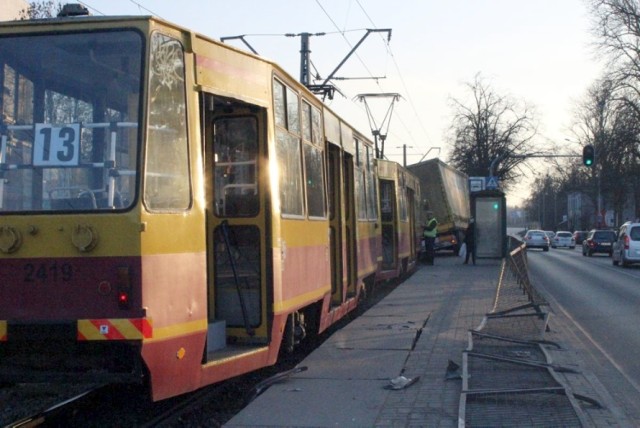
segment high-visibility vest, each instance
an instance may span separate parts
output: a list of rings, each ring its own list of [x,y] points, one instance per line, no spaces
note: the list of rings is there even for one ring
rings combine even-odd
[[[435,238],[437,235],[437,227],[438,223],[436,219],[432,218],[427,224],[427,228],[431,228],[432,225],[434,227],[430,230],[425,229],[423,233],[424,237],[428,237]]]

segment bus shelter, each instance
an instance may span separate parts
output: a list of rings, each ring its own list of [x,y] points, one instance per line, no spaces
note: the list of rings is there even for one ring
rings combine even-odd
[[[475,229],[476,256],[479,258],[502,258],[506,256],[507,248],[506,217],[506,200],[505,195],[502,191],[496,190],[485,190],[471,193],[471,212],[476,224]]]

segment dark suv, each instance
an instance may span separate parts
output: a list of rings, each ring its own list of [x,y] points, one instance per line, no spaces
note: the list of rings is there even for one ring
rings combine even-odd
[[[604,253],[610,256],[612,255],[612,245],[616,238],[615,232],[611,230],[594,230],[596,229],[590,231],[588,235],[582,243],[582,252],[583,256],[591,256],[596,253]]]

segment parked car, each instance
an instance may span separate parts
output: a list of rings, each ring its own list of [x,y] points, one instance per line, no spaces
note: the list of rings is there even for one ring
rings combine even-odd
[[[583,256],[591,256],[596,253],[604,253],[610,256],[612,255],[612,245],[616,238],[615,232],[611,230],[594,230],[589,231],[589,234],[582,244],[582,252]]]
[[[624,268],[634,263],[640,263],[640,223],[625,222],[620,228],[617,239],[613,244],[612,251],[612,261],[613,265],[621,264]]]
[[[558,231],[555,235],[553,239],[551,240],[551,244],[552,248],[560,248],[562,247],[567,248],[574,249],[576,245],[575,239],[573,237],[572,233],[567,231]]]
[[[586,237],[587,237],[589,232],[587,231],[574,231],[573,235],[576,245],[582,245],[582,243]]]
[[[541,248],[545,251],[549,251],[549,239],[545,232],[541,230],[532,229],[526,232],[524,236],[524,241],[527,249],[530,248]]]

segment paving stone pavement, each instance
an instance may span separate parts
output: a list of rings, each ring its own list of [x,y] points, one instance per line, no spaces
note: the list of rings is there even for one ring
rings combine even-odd
[[[476,266],[462,264],[458,257],[437,257],[435,266],[422,266],[383,300],[345,328],[336,333],[299,365],[308,365],[309,370],[294,376],[286,382],[272,387],[226,424],[230,427],[323,427],[327,426],[382,427],[457,427],[462,381],[445,379],[446,370],[450,360],[462,366],[462,355],[468,344],[468,331],[479,326],[485,315],[492,309],[502,261],[493,259],[480,259]],[[571,391],[598,401],[604,408],[598,408],[584,401],[580,402],[588,425],[596,427],[640,427],[640,393],[625,381],[605,357],[563,313],[555,311],[551,300],[551,315],[545,339],[557,342],[563,349],[549,352],[554,363],[578,369],[581,374],[561,374]],[[420,380],[405,389],[387,390],[389,379],[401,375]]]

